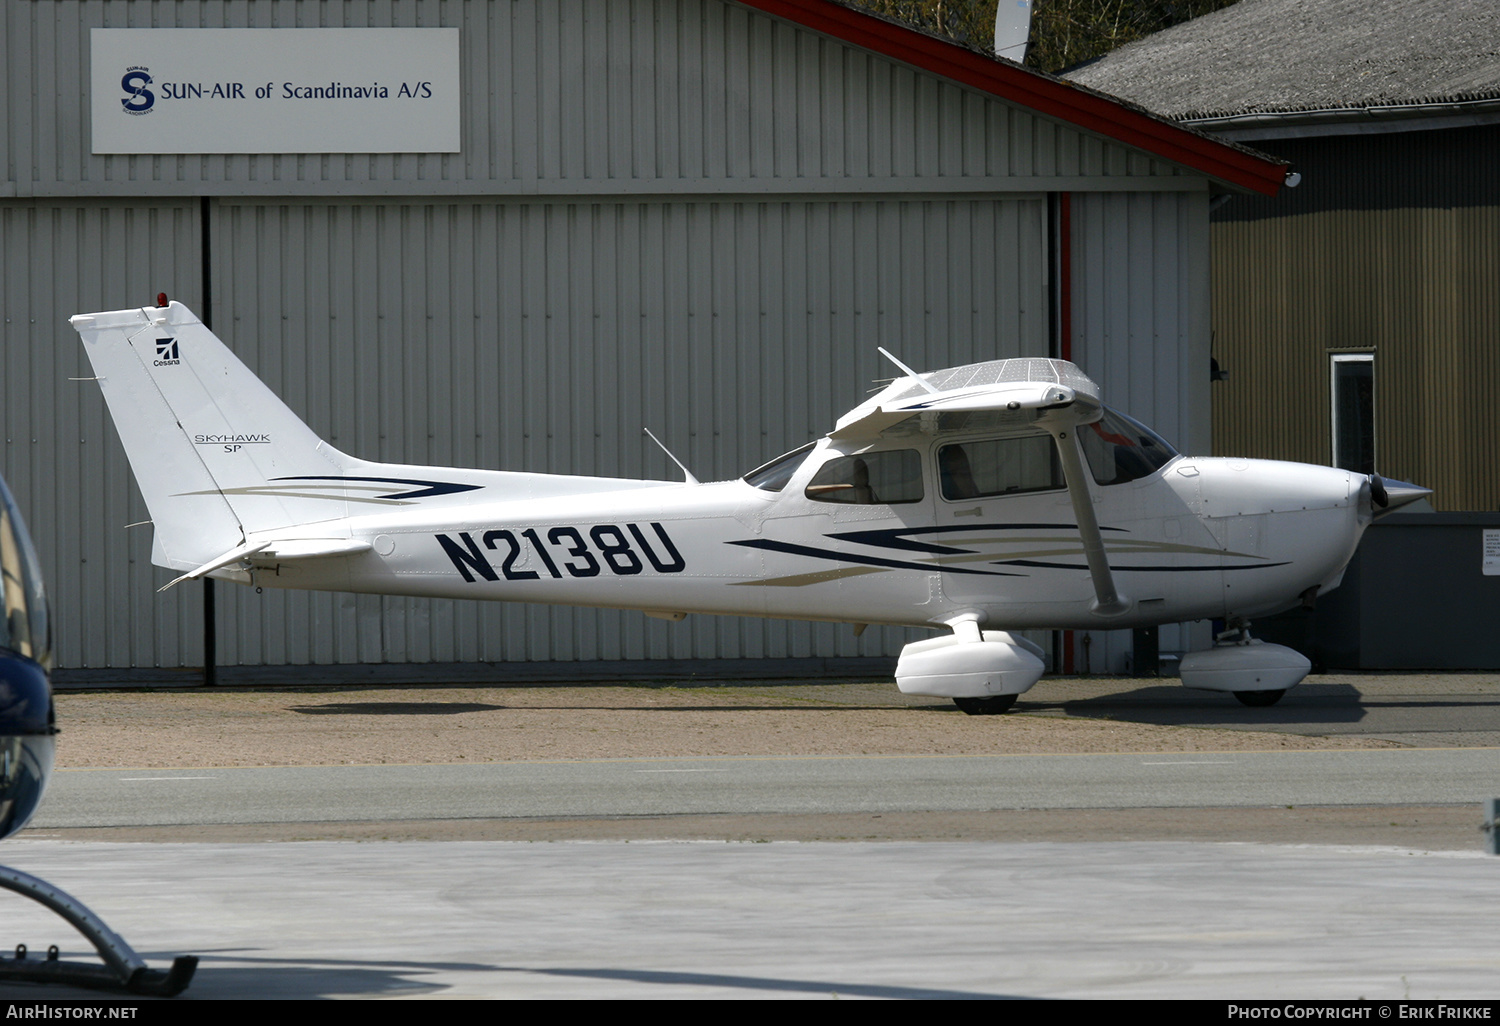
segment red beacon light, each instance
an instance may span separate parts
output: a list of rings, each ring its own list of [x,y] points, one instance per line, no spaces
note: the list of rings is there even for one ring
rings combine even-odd
[[[168,306],[169,302],[168,295],[164,292],[157,293],[156,302],[157,308],[164,308]]]

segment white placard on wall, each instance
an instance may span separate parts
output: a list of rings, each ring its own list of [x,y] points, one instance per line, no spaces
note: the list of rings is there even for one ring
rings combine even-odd
[[[460,152],[459,30],[455,28],[415,29],[369,28],[270,29],[96,29],[91,30],[92,152],[96,154],[377,153]]]

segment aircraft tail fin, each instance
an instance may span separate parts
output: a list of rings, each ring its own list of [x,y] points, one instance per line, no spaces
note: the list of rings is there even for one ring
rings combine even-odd
[[[175,301],[166,306],[77,315],[69,322],[79,332],[155,526],[153,563],[188,571],[245,542],[250,533],[347,517],[347,505],[336,495],[310,493],[308,482],[339,480],[362,465],[322,441],[185,306]]]
[[[214,573],[231,563],[272,557],[279,560],[350,555],[362,548],[351,544],[351,517],[382,512],[449,509],[485,502],[519,501],[673,485],[669,482],[378,463],[351,457],[323,441],[182,303],[77,316],[69,321],[81,337],[156,528],[152,562],[192,578]]]

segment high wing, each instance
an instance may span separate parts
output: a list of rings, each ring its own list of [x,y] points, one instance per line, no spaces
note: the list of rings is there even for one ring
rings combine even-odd
[[[369,551],[372,547],[368,541],[345,538],[316,538],[294,537],[280,539],[258,538],[237,546],[212,560],[172,580],[157,590],[163,592],[186,580],[200,579],[214,571],[240,562],[273,564],[277,562],[351,555]]]
[[[1109,617],[1129,611],[1130,603],[1119,594],[1109,565],[1076,432],[1080,426],[1099,420],[1103,412],[1098,386],[1071,362],[1042,358],[1022,358],[992,361],[918,375],[882,348],[881,352],[907,374],[841,418],[829,437],[840,442],[874,440],[885,431],[912,418],[931,418],[935,430],[944,414],[1010,414],[1015,432],[1044,432],[1053,436],[1069,492],[1096,596],[1093,611]]]
[[[1041,358],[1025,358],[991,361],[918,375],[892,358],[907,374],[840,418],[829,437],[838,441],[849,441],[878,438],[881,432],[913,416],[923,414],[992,412],[1009,411],[1017,414],[1017,427],[1034,423],[1044,417],[1050,423],[1084,424],[1099,419],[1102,412],[1098,386],[1074,365],[1066,361]]]

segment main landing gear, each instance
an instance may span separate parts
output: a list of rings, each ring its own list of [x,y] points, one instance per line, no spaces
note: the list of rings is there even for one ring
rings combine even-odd
[[[1274,705],[1286,694],[1286,689],[1272,689],[1274,690],[1251,691],[1237,691],[1232,693],[1239,702],[1248,707],[1269,707]]]
[[[902,693],[951,698],[958,709],[969,715],[997,715],[1012,709],[1018,696],[1035,684],[1044,671],[1043,651],[1024,637],[996,631],[981,631],[974,621],[957,621],[952,635],[911,643],[903,648],[894,676]],[[1180,673],[1184,687],[1230,693],[1242,704],[1255,709],[1273,706],[1311,671],[1310,661],[1295,650],[1250,637],[1248,621],[1234,619],[1209,650],[1190,653],[1182,659]]]
[[[984,715],[995,715],[1005,713],[1013,707],[1018,697],[1015,693],[983,697],[954,697],[953,701],[961,711],[971,716]]]
[[[904,647],[894,675],[902,693],[951,698],[959,710],[969,715],[997,715],[1012,709],[1019,694],[1031,688],[1044,672],[1043,650],[1026,638],[1004,632],[980,630],[977,621],[962,621],[955,625],[955,634],[912,643]]]

